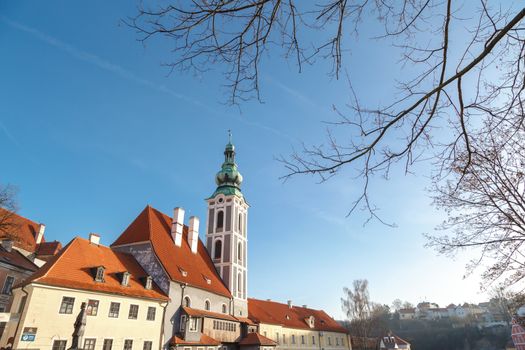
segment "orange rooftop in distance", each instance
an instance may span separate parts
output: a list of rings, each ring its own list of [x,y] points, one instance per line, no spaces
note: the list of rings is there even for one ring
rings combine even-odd
[[[304,307],[300,307],[272,301],[268,301],[249,298],[248,302],[249,318],[256,323],[262,323],[278,325],[291,328],[302,329],[309,329],[319,331],[329,331],[347,333],[347,330],[322,310],[316,310]],[[313,315],[312,324],[308,323]]]

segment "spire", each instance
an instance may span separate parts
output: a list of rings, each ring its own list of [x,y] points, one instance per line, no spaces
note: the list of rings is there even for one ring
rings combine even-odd
[[[216,175],[215,180],[218,187],[212,196],[213,197],[220,193],[226,195],[230,195],[234,194],[240,197],[243,196],[240,188],[243,178],[239,171],[235,162],[235,147],[232,142],[232,135],[231,130],[228,130],[228,143],[225,147],[224,154],[225,158],[220,171]]]

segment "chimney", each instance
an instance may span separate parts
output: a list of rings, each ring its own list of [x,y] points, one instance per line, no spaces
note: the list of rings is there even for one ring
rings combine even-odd
[[[288,300],[287,303],[289,308],[291,309],[292,307],[292,300]]]
[[[197,253],[198,244],[199,236],[198,238],[199,232],[198,234],[199,226],[199,221],[198,217],[194,216],[191,216],[189,220],[189,231],[188,238],[189,244],[191,248],[192,253]]]
[[[307,305],[305,304],[301,306],[304,308],[307,308]]]
[[[174,242],[176,246],[180,247],[182,243],[183,226],[185,210],[183,208],[177,207],[174,209],[174,213],[172,222],[171,235]]]
[[[89,236],[89,241],[90,243],[98,246],[100,243],[100,235],[99,235],[95,233],[90,233]]]
[[[6,251],[9,252],[11,252],[13,247],[13,240],[9,239],[5,239],[1,241],[2,248]]]
[[[45,225],[43,224],[39,224],[39,228],[37,233],[36,234],[35,241],[36,239],[36,244],[41,244],[44,236],[45,229]]]

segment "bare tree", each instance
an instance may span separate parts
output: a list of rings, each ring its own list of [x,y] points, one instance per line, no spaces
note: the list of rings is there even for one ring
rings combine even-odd
[[[13,219],[14,216],[17,209],[16,194],[17,191],[15,187],[11,185],[0,185],[0,237],[13,237],[13,231],[17,229],[18,225]]]
[[[524,253],[525,235],[525,150],[525,130],[523,125],[509,128],[504,132],[491,132],[483,138],[475,139],[471,145],[472,153],[465,151],[459,153],[451,169],[450,180],[444,183],[435,182],[435,204],[447,211],[448,218],[440,227],[445,234],[428,235],[428,245],[441,253],[453,254],[465,249],[477,249],[480,254],[468,265],[468,272],[480,265],[487,266],[483,274],[486,288],[496,281],[501,282],[506,287],[525,280],[525,257]],[[466,161],[469,165],[468,170],[464,170]]]
[[[411,303],[407,301],[405,301],[402,306],[403,309],[410,309],[414,308],[414,305]]]
[[[341,300],[342,305],[342,309],[348,320],[347,324],[351,335],[358,338],[360,346],[365,350],[375,343],[367,341],[372,337],[376,337],[386,331],[388,327],[387,323],[389,316],[389,310],[388,306],[375,303],[370,301],[368,289],[368,281],[366,280],[354,280],[352,289],[344,287],[344,296]]]
[[[402,300],[397,298],[392,303],[392,309],[397,312],[398,311],[403,308],[403,302]]]

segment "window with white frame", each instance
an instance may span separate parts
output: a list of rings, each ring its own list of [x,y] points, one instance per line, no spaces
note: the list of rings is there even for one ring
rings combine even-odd
[[[111,302],[108,317],[113,318],[117,318],[119,317],[120,303],[115,302]]]
[[[75,298],[71,297],[63,297],[59,312],[59,313],[64,314],[70,314],[72,313],[74,304]]]
[[[66,350],[67,341],[65,340],[55,340],[53,341],[52,350]]]
[[[156,308],[154,307],[148,307],[147,316],[147,320],[149,321],[153,321],[155,320],[156,312]]]
[[[189,331],[192,332],[196,332],[198,327],[198,319],[193,317],[190,317],[189,320]]]
[[[144,341],[143,348],[143,350],[152,350],[152,341]]]
[[[86,350],[93,350],[95,349],[96,339],[94,338],[86,338],[84,341],[84,345],[83,349]]]
[[[130,319],[136,319],[138,318],[138,314],[139,306],[137,305],[133,305],[133,303],[130,307],[128,317]]]
[[[98,300],[94,300],[90,299],[87,304],[86,310],[86,314],[89,316],[96,316],[98,312],[99,302]]]
[[[124,341],[124,345],[123,350],[132,350],[133,344],[133,340],[131,339],[127,339]]]
[[[103,344],[103,349],[101,350],[112,350],[113,339],[104,339]]]

